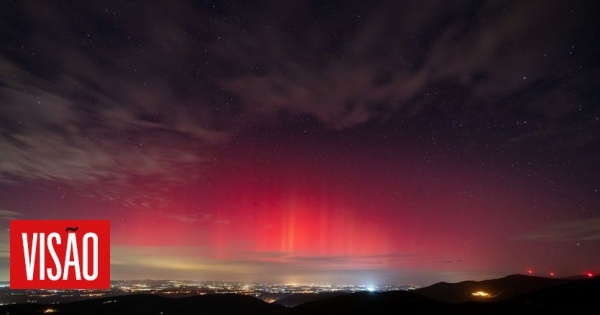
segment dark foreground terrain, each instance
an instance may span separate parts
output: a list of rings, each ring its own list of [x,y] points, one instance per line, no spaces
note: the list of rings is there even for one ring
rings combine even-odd
[[[317,301],[307,302],[292,308],[276,304],[270,304],[249,296],[229,294],[218,294],[174,299],[152,295],[133,295],[96,299],[67,303],[46,305],[40,304],[22,304],[8,305],[0,307],[0,314],[164,314],[287,314],[291,315],[342,314],[388,314],[392,313],[411,314],[600,314],[600,277],[585,279],[552,279],[515,275],[503,278],[478,282],[442,283],[414,291],[400,291],[376,293],[365,292],[329,297]],[[474,297],[470,294],[477,291],[492,292],[489,298]]]

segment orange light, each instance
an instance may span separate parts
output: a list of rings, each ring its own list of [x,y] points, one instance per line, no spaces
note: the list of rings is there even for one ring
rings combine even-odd
[[[554,272],[550,272],[549,275],[553,277],[555,276],[555,273]]]
[[[472,295],[478,297],[486,298],[490,297],[490,294],[486,292],[482,291],[476,291],[478,292],[473,292]]]
[[[529,274],[532,274],[534,272],[531,270],[527,270],[528,275]]]
[[[594,276],[593,273],[587,273],[586,275],[591,278],[592,277]]]

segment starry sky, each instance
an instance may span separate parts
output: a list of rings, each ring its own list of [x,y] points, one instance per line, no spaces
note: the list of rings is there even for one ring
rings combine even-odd
[[[566,276],[600,271],[600,23],[594,1],[258,1],[231,1],[1,1],[0,14],[0,279],[8,280],[8,221],[15,219],[109,219],[111,223],[111,279],[187,279],[294,283],[418,284],[498,277],[513,273]]]

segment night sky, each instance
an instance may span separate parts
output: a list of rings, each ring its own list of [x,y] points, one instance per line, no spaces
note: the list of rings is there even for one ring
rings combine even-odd
[[[439,281],[477,280],[517,273],[564,276],[600,271],[600,21],[595,1],[161,1],[55,1],[3,1],[0,5],[0,280],[8,280],[8,222],[12,219],[111,219],[111,279],[182,279],[260,281],[284,283],[429,284]]]

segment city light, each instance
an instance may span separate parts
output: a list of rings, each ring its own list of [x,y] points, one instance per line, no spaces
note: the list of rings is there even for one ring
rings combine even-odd
[[[416,290],[419,286],[409,285],[380,285],[366,284],[362,285],[344,284],[286,284],[231,282],[173,280],[121,280],[112,282],[110,290],[10,290],[8,286],[0,287],[0,300],[3,304],[22,303],[41,303],[48,304],[59,303],[96,298],[111,298],[101,302],[106,305],[119,302],[119,296],[142,293],[153,294],[166,297],[186,297],[210,294],[241,294],[255,297],[269,303],[273,303],[292,294],[317,294],[337,292],[342,293],[367,292],[383,292],[403,290]],[[55,309],[49,308],[44,310],[45,313],[60,312]]]
[[[488,293],[483,291],[476,291],[478,292],[473,292],[472,295],[477,297],[488,298],[492,296]]]

